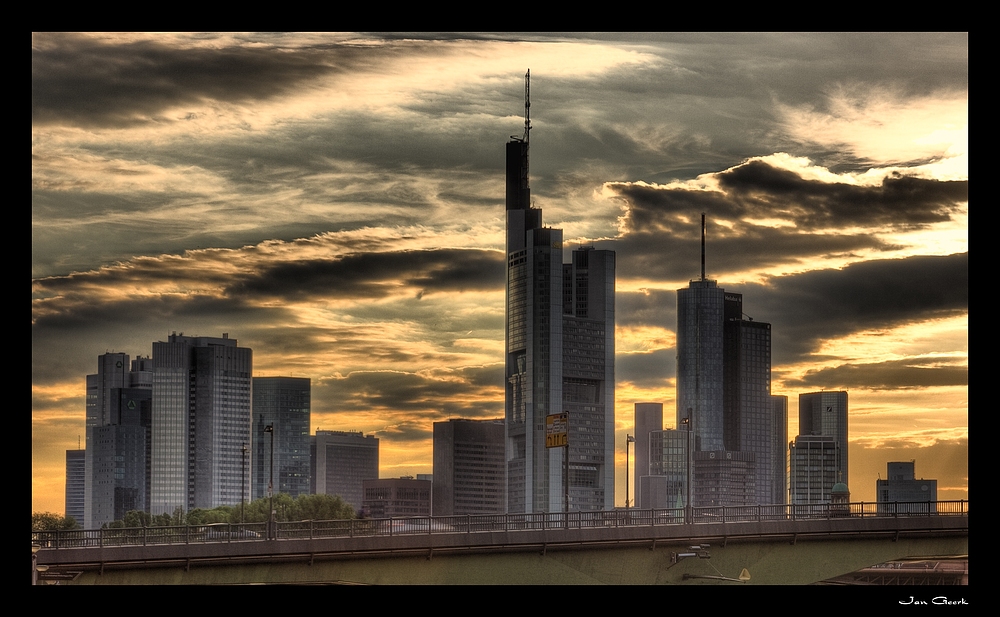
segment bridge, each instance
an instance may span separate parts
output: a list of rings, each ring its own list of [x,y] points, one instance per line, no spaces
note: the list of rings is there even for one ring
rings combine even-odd
[[[857,503],[828,506],[751,506],[680,509],[460,516],[272,523],[32,532],[34,580],[72,584],[282,584],[803,584],[826,580],[888,561],[966,556],[968,552],[968,501],[885,504]]]

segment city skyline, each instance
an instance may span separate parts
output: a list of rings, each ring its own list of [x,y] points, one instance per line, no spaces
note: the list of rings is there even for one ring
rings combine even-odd
[[[874,480],[888,461],[920,459],[921,473],[937,479],[939,499],[968,498],[968,285],[967,34],[376,35],[372,34],[34,34],[32,49],[32,511],[63,511],[66,449],[74,449],[85,425],[85,382],[96,356],[111,350],[144,357],[173,330],[201,337],[227,332],[254,351],[254,375],[309,377],[313,383],[311,433],[318,429],[372,432],[380,439],[383,478],[431,472],[432,422],[456,418],[499,418],[504,414],[504,143],[523,130],[523,71],[532,69],[531,194],[549,226],[564,229],[564,257],[583,244],[617,252],[615,504],[624,505],[625,433],[631,433],[634,402],[659,402],[674,409],[676,290],[699,276],[700,213],[708,213],[708,277],[742,296],[754,319],[772,324],[772,394],[789,396],[789,439],[797,435],[798,393],[849,390],[851,498],[874,502]]]

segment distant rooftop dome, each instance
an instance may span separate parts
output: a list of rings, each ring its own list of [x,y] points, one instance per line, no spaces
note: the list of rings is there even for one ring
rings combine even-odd
[[[842,482],[839,482],[834,485],[832,489],[832,493],[836,494],[837,493],[849,493],[849,490],[846,484]]]

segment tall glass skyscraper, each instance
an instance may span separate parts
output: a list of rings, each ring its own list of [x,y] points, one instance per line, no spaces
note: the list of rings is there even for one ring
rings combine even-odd
[[[569,412],[569,509],[574,510],[613,509],[614,489],[614,313],[615,252],[582,248],[573,252],[572,263],[563,264],[563,230],[543,227],[541,210],[531,206],[528,176],[529,108],[526,75],[525,134],[506,143],[507,266],[505,406],[508,491],[507,506],[509,512],[547,512],[564,510],[564,448],[545,448],[546,415]]]
[[[285,493],[293,497],[310,493],[310,404],[311,384],[309,378],[280,377],[254,377],[252,398],[253,420],[252,469],[253,484],[252,499],[266,497],[271,471],[271,441],[273,436],[274,450],[273,465],[274,480],[273,493]],[[265,432],[265,427],[274,424],[274,435]]]
[[[738,483],[745,487],[752,483],[755,487],[747,503],[772,504],[777,474],[785,472],[774,469],[773,438],[776,430],[771,391],[771,324],[744,317],[742,294],[727,292],[705,276],[704,253],[704,218],[703,214],[702,278],[690,281],[688,288],[677,290],[677,343],[676,408],[677,426],[694,431],[694,452],[720,452],[716,457],[695,457],[695,478],[699,477],[699,462],[732,466],[733,477],[745,478]],[[728,491],[725,499],[743,499],[740,493]],[[694,506],[703,505],[698,503],[699,487],[695,486]]]
[[[179,506],[184,510],[239,504],[244,495],[249,495],[250,476],[243,474],[243,445],[251,443],[251,393],[252,349],[237,346],[237,341],[223,334],[222,338],[184,336],[171,333],[167,342],[153,342],[153,390],[151,484],[150,508],[154,514],[171,513]]]

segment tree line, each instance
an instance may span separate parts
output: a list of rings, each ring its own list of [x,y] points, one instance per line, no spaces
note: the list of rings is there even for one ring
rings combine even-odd
[[[143,511],[133,510],[126,513],[123,519],[107,523],[103,527],[116,528],[203,525],[217,523],[264,523],[270,519],[270,498],[264,497],[241,505],[223,506],[209,509],[195,508],[186,512],[178,506],[172,514],[164,513],[154,515]],[[294,498],[284,492],[274,495],[274,507],[276,520],[280,522],[311,520],[338,520],[360,518],[353,508],[339,496],[320,494],[300,495]],[[78,529],[80,525],[71,517],[62,517],[52,513],[32,513],[32,531],[68,529]]]

